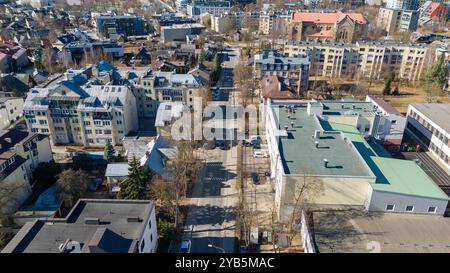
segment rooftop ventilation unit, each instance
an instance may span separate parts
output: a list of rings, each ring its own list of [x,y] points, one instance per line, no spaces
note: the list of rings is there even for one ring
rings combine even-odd
[[[318,148],[319,146],[319,141],[315,141],[315,147]]]
[[[323,159],[325,169],[326,168],[328,168],[328,163],[329,163],[328,159]]]
[[[127,222],[131,223],[132,222],[141,222],[142,220],[142,218],[138,217],[127,217]]]
[[[90,225],[99,225],[100,223],[100,222],[99,218],[85,218],[84,220],[85,224]]]

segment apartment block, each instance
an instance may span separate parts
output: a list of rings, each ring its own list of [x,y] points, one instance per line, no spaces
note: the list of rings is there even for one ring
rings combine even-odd
[[[419,11],[415,10],[390,9],[388,8],[380,8],[377,16],[377,20],[376,25],[381,28],[389,34],[392,34],[396,32],[400,32],[415,31],[417,28],[419,17]]]
[[[254,68],[256,72],[256,77],[258,81],[264,78],[262,77],[275,75],[289,80],[288,84],[294,88],[299,96],[308,90],[308,84],[310,61],[304,57],[282,57],[277,51],[269,50],[254,56]]]
[[[230,11],[231,7],[231,5],[229,1],[192,1],[192,3],[186,5],[188,16],[193,17],[197,17],[203,14],[210,14],[216,16]]]
[[[183,42],[187,41],[187,36],[199,35],[207,28],[201,24],[197,23],[193,23],[195,24],[184,24],[168,26],[161,27],[161,41],[165,43],[168,42]]]
[[[424,104],[414,103],[409,105],[407,115],[407,122],[403,144],[404,150],[408,147],[414,147],[419,150],[428,151],[433,155],[436,160],[442,163],[449,172],[450,170],[450,124],[447,119],[450,115],[450,105],[434,103]]]
[[[266,35],[277,34],[286,36],[289,32],[289,25],[291,17],[291,13],[283,11],[267,11],[260,14],[259,19],[259,33]]]
[[[386,3],[386,8],[392,9],[409,10],[417,10],[419,7],[420,1],[418,0],[387,0]]]
[[[126,38],[129,36],[140,36],[148,34],[147,23],[144,18],[137,16],[130,16],[126,15],[120,16],[102,16],[104,15],[95,17],[98,32],[104,37],[109,38],[113,35],[121,35]]]
[[[386,74],[395,72],[399,78],[414,81],[419,80],[424,73],[427,64],[425,60],[428,53],[428,49],[426,45],[420,44],[408,44],[392,42],[358,42],[354,44],[338,43],[325,43],[309,42],[287,41],[284,47],[284,54],[291,57],[299,56],[309,58],[310,64],[310,75],[332,77],[361,77],[377,79],[383,78]]]
[[[102,146],[109,141],[114,145],[120,144],[123,137],[129,133],[138,129],[138,120],[136,98],[130,85],[120,77],[114,67],[103,61],[93,66],[90,66],[82,70],[68,70],[64,77],[45,88],[34,88],[29,92],[24,105],[24,115],[30,132],[49,134],[52,144],[78,144],[86,146]]]

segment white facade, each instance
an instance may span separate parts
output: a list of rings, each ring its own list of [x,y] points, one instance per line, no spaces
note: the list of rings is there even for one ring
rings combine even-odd
[[[446,124],[439,124],[435,122],[429,117],[413,105],[409,105],[407,115],[407,124],[406,131],[408,135],[413,137],[424,149],[428,149],[437,161],[438,160],[450,172],[450,132],[443,128]],[[446,116],[446,112],[441,112],[443,119],[447,119],[444,123],[449,121]],[[449,109],[450,109],[449,105],[441,105]],[[440,107],[436,104],[435,107]],[[437,112],[437,108],[435,108]]]
[[[11,124],[12,123],[19,119],[22,115],[23,109],[23,102],[24,102],[23,98],[16,98],[10,97],[12,98],[0,98],[0,129],[4,129],[8,128]]]
[[[155,207],[153,203],[153,207],[150,214],[149,220],[146,225],[143,233],[139,241],[138,252],[139,253],[156,253],[157,249],[158,242],[157,231],[157,225],[155,211]]]
[[[448,204],[448,200],[443,200],[427,198],[417,196],[417,197],[395,193],[384,192],[380,191],[375,191],[369,186],[368,196],[367,200],[370,200],[370,204],[366,204],[366,209],[369,211],[397,213],[431,214],[440,216],[444,215]],[[408,211],[407,209],[413,209]]]

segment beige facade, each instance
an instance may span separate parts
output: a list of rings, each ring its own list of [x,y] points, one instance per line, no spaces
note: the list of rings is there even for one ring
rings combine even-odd
[[[427,46],[419,44],[386,43],[378,42],[358,42],[354,44],[332,43],[298,42],[292,41],[285,43],[284,52],[287,56],[309,56],[311,64],[310,69],[310,75],[341,78],[339,77],[344,77],[355,78],[360,77],[376,79],[381,79],[385,77],[390,73],[394,73],[401,79],[412,81],[417,81],[424,75],[426,66],[425,58],[427,53]]]
[[[259,20],[259,33],[266,35],[276,34],[281,35],[286,35],[288,34],[290,18],[290,14],[278,13],[272,12],[268,12],[260,15]]]

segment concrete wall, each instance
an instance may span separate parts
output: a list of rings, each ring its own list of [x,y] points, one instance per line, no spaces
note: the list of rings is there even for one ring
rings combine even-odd
[[[302,211],[301,224],[301,235],[303,244],[304,252],[307,253],[316,253],[316,251],[313,242],[313,234],[311,234],[306,216],[304,211]]]
[[[142,236],[139,241],[138,250],[139,253],[156,253],[158,243],[157,230],[157,225],[155,213],[155,208],[153,204],[153,208],[150,215],[149,220],[146,224],[146,226]]]
[[[370,202],[366,205],[366,209],[370,211],[375,211],[386,212],[386,205],[394,205],[394,209],[393,213],[402,213],[425,214],[429,214],[441,216],[445,213],[448,201],[421,197],[404,195],[400,194],[377,191],[372,190],[369,193],[370,198]],[[430,206],[436,206],[436,213],[428,213],[428,209]],[[413,212],[406,212],[405,208],[410,205],[414,206]]]

